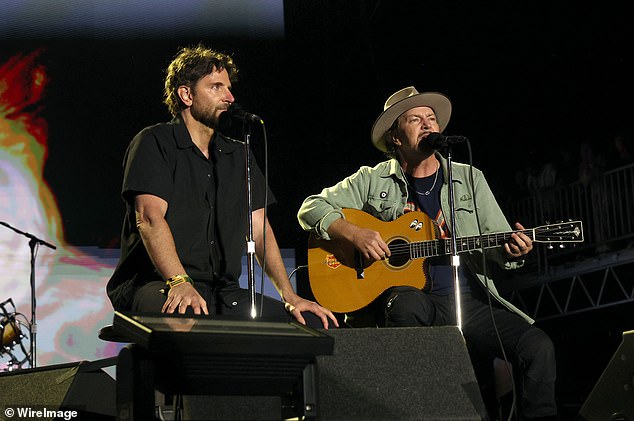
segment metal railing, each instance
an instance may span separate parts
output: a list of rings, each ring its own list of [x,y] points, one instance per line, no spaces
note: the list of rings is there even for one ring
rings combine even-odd
[[[508,275],[513,281],[501,284],[500,292],[521,309],[536,320],[542,320],[634,302],[634,233],[634,164],[606,172],[589,183],[577,182],[553,188],[536,191],[528,197],[503,204],[508,219],[522,221],[526,227],[538,226],[546,222],[568,219],[581,220],[584,226],[584,241],[580,246],[561,248],[536,247],[534,252],[528,255],[527,264],[516,274]]]
[[[608,171],[588,183],[577,182],[552,188],[535,191],[528,197],[508,201],[503,207],[510,221],[520,220],[527,228],[569,219],[582,221],[584,228],[584,241],[582,245],[572,248],[540,248],[529,261],[533,264],[538,275],[547,274],[551,266],[582,254],[590,255],[625,247],[634,240],[634,164]]]

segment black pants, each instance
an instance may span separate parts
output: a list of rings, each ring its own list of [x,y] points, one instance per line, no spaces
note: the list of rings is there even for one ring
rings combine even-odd
[[[211,317],[218,316],[225,316],[232,319],[243,320],[251,320],[251,307],[249,291],[236,284],[217,286],[208,283],[194,282],[194,287],[205,300]],[[167,298],[160,290],[165,287],[165,282],[159,281],[153,281],[142,286],[135,292],[131,311],[141,313],[160,313]],[[258,311],[258,319],[272,321],[287,322],[295,319],[286,312],[283,302],[260,294],[256,294],[256,307]],[[314,328],[322,327],[321,320],[311,313],[302,313],[308,326]],[[186,314],[193,315],[192,308],[188,307]]]
[[[463,294],[461,303],[462,315],[462,328],[468,349],[473,360],[474,356],[489,358],[491,371],[494,357],[503,358],[496,332],[496,326],[503,347],[509,360],[513,365],[518,386],[520,417],[524,419],[552,416],[557,414],[554,391],[556,375],[556,367],[554,347],[549,337],[541,330],[533,326],[521,317],[503,308],[494,306],[490,308],[483,291],[476,291]],[[389,327],[455,325],[455,308],[453,295],[432,295],[411,287],[395,287],[388,290],[381,299],[385,313],[385,325]]]

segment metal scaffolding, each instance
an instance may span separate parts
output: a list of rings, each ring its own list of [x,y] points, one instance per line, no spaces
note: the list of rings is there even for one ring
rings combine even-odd
[[[505,284],[513,286],[503,292],[512,302],[536,320],[546,320],[621,304],[634,302],[634,164],[607,172],[589,183],[576,182],[568,185],[547,189],[537,189],[528,197],[511,201],[506,206],[507,215],[515,220],[523,221],[526,226],[537,226],[551,219],[581,219],[584,225],[585,241],[581,246],[572,249],[539,247],[529,257],[526,268],[519,274],[510,277]]]

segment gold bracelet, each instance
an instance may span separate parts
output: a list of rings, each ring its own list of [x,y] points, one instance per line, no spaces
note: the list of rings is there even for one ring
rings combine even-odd
[[[171,277],[166,280],[166,288],[160,290],[163,294],[167,294],[171,288],[180,285],[184,283],[189,283],[193,285],[193,280],[186,274],[182,275],[176,275]]]
[[[186,282],[193,284],[193,282],[191,278],[186,274],[182,275],[177,275],[173,276],[166,280],[166,284],[171,288]]]

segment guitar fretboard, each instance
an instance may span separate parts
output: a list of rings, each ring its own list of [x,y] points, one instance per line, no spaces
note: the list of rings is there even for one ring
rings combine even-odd
[[[485,234],[481,236],[476,236],[462,237],[457,239],[456,246],[457,252],[460,253],[484,248],[485,249],[503,246],[510,238],[514,232],[524,232],[532,241],[534,238],[533,230],[525,230],[523,231],[516,231],[501,233]],[[413,259],[420,258],[426,258],[451,254],[451,239],[437,239],[418,242],[413,242],[408,244],[409,257]],[[396,247],[390,251],[398,253],[405,251]]]

